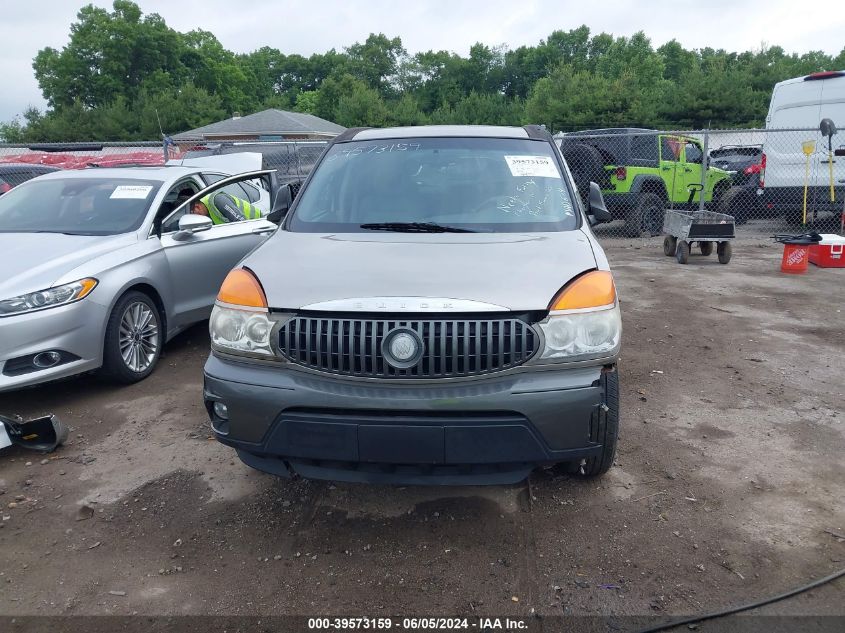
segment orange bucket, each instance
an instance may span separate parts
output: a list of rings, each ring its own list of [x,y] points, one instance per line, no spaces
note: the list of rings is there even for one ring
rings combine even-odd
[[[802,274],[806,272],[808,268],[809,256],[809,245],[805,244],[793,244],[785,243],[781,267],[781,271],[785,273],[796,274]]]

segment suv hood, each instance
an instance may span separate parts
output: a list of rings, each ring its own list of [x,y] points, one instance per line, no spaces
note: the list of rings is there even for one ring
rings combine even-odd
[[[349,299],[397,297],[442,298],[483,302],[515,311],[544,310],[561,287],[578,274],[598,267],[590,242],[581,230],[550,233],[462,234],[356,233],[334,234],[296,233],[280,230],[244,260],[243,265],[255,273],[263,286],[270,306],[277,309],[319,309],[312,304]]]
[[[57,233],[0,233],[0,263],[3,273],[0,279],[0,300],[48,288],[53,285],[67,273],[94,258],[137,241],[134,233],[114,236],[96,236],[68,235]],[[88,275],[94,276],[98,271],[89,271]]]

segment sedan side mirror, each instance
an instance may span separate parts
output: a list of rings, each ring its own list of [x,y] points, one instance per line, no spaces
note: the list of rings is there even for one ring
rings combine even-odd
[[[210,217],[197,214],[186,214],[179,218],[178,226],[179,230],[173,233],[173,239],[177,241],[186,241],[196,233],[208,230],[214,225]]]
[[[611,222],[613,218],[612,214],[608,211],[598,184],[594,182],[590,182],[589,197],[589,209],[588,213],[592,225],[600,223]]]
[[[179,219],[178,226],[180,231],[184,231],[190,233],[195,233],[204,231],[210,229],[213,225],[212,219],[207,216],[196,214],[185,214]]]
[[[290,184],[286,184],[279,187],[274,198],[271,211],[268,215],[266,219],[274,223],[279,224],[286,214],[292,204],[293,196],[292,189]]]

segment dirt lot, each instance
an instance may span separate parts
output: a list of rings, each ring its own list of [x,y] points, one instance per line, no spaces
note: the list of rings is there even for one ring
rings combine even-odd
[[[733,263],[721,267],[712,255],[680,267],[655,244],[608,248],[622,298],[625,334],[621,368],[623,421],[617,465],[601,481],[583,482],[550,472],[537,473],[523,486],[480,488],[396,488],[281,480],[249,470],[226,448],[210,439],[201,398],[201,370],[208,344],[203,324],[174,340],[156,373],[144,383],[124,388],[105,387],[91,376],[0,397],[0,411],[28,415],[54,411],[73,427],[69,444],[48,458],[8,448],[0,459],[0,614],[462,614],[689,614],[776,593],[845,566],[845,486],[845,271],[814,269],[798,278],[777,273],[780,251],[772,245],[736,245]],[[842,579],[812,593],[765,609],[765,613],[845,614]]]

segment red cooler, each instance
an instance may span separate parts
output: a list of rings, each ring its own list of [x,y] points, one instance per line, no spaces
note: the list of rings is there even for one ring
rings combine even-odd
[[[845,268],[845,237],[834,234],[821,234],[822,239],[819,243],[811,245],[809,249],[809,261],[819,267],[828,268]]]

